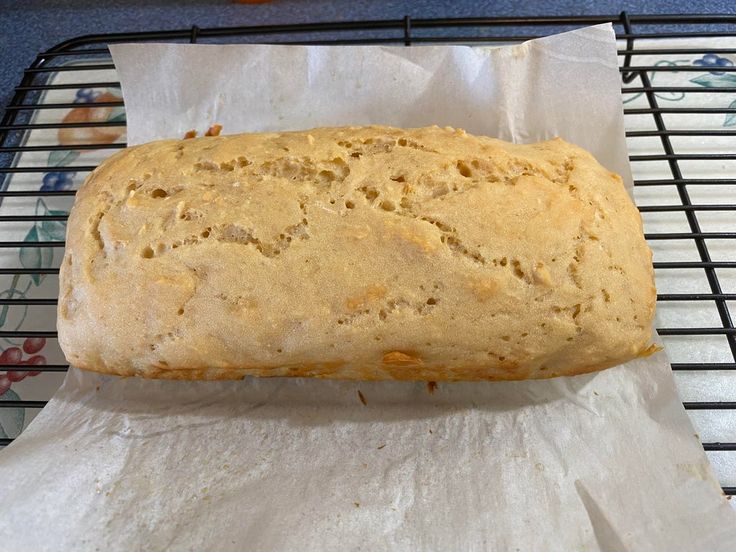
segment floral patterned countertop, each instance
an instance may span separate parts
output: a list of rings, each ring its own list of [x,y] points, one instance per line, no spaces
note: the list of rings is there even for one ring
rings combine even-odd
[[[42,173],[17,173],[7,179],[4,188],[8,190],[38,190],[44,192],[71,190],[78,187],[87,174],[67,169],[75,165],[96,165],[116,149],[74,149],[80,144],[99,144],[103,146],[125,141],[125,126],[96,127],[32,130],[25,137],[25,145],[58,145],[66,147],[48,152],[27,152],[15,159],[17,166],[48,166],[60,169]],[[0,206],[0,214],[38,215],[56,217],[44,221],[12,223],[4,227],[4,239],[28,242],[28,246],[0,251],[2,266],[32,269],[59,268],[64,248],[30,246],[34,242],[61,241],[65,239],[66,217],[73,201],[73,196],[41,196],[34,197],[4,197]],[[102,89],[79,88],[67,90],[51,90],[42,97],[42,103],[74,103],[80,106],[66,109],[37,110],[34,114],[33,123],[57,123],[118,122],[125,125],[125,113],[122,107],[101,106],[90,109],[81,105],[122,100],[120,89]],[[64,374],[59,372],[21,371],[0,371],[0,401],[24,400],[48,400],[62,382]],[[66,363],[55,339],[35,337],[22,339],[0,338],[0,366],[11,364],[41,365]],[[58,291],[58,278],[56,274],[33,273],[0,276],[0,297],[21,299],[56,298]],[[0,309],[0,329],[53,331],[55,327],[55,306],[3,305]],[[1,408],[0,413],[0,438],[15,438],[35,416],[39,409],[23,408]],[[88,80],[115,80],[114,72],[99,71],[83,76]],[[63,72],[54,76],[53,84],[62,84],[70,78]]]

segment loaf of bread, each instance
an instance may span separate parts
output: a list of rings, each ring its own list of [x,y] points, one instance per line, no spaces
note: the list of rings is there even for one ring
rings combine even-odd
[[[609,367],[647,352],[655,301],[651,253],[643,237],[641,220],[619,177],[602,167],[587,151],[558,139],[529,145],[517,145],[448,128],[403,129],[374,126],[160,141],[122,150],[97,168],[80,188],[68,225],[67,247],[60,276],[59,340],[69,362],[81,368],[112,374],[181,379],[237,379],[245,375],[414,380],[510,380],[580,374]]]

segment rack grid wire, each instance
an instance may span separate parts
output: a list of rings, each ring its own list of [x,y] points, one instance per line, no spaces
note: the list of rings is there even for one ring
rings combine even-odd
[[[56,342],[55,327],[59,264],[63,254],[65,225],[75,191],[87,173],[116,150],[125,147],[125,115],[119,84],[107,45],[120,42],[261,43],[318,44],[509,44],[591,24],[613,23],[617,33],[625,119],[634,179],[634,196],[645,223],[646,238],[653,249],[658,290],[657,329],[670,356],[678,389],[726,495],[736,494],[736,475],[730,467],[736,452],[736,333],[732,315],[736,302],[736,56],[736,15],[636,16],[624,12],[617,16],[510,18],[414,19],[239,27],[93,35],[71,39],[40,54],[25,72],[0,123],[0,285],[0,344],[4,350],[0,359],[0,446],[8,445],[53,394],[68,367]]]

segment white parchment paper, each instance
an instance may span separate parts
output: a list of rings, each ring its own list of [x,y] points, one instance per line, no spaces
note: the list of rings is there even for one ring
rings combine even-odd
[[[10,550],[206,550],[733,550],[736,545],[736,523],[677,395],[664,352],[596,374],[534,382],[443,384],[431,395],[424,383],[246,379],[241,382],[169,382],[105,377],[72,369],[59,392],[25,432],[0,455],[0,544]],[[218,121],[230,132],[310,128],[314,126],[378,123],[412,127],[430,124],[461,126],[471,132],[529,142],[557,135],[584,146],[631,183],[624,141],[619,78],[612,29],[602,25],[503,49],[455,47],[352,47],[125,45],[111,47],[125,94],[129,143],[182,135]]]

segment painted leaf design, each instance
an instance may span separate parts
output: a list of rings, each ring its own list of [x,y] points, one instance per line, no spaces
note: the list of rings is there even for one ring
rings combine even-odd
[[[66,234],[66,221],[56,221],[44,220],[41,224],[41,234],[48,236],[49,240],[60,241],[64,241]],[[52,216],[64,216],[68,214],[66,211],[60,210],[47,210],[45,214]]]
[[[61,221],[43,220],[37,230],[38,235],[41,241],[64,241],[66,233],[66,220]],[[62,210],[50,210],[43,199],[39,198],[36,203],[35,212],[36,215],[51,216],[66,216],[69,212]]]
[[[49,247],[41,247],[26,246],[21,247],[19,255],[21,264],[24,268],[48,268],[52,266],[53,260],[53,249]],[[29,231],[24,240],[24,241],[29,242],[47,241],[51,238],[42,230],[42,240],[39,236],[38,228],[35,224]],[[46,275],[42,274],[30,274],[35,286],[39,286],[44,279]]]
[[[53,150],[49,155],[48,161],[50,166],[64,166],[69,164],[79,157],[80,152],[75,150]]]
[[[114,122],[124,124],[122,123],[126,123],[126,117],[124,112],[120,114],[115,116],[108,120],[110,122]]]
[[[21,432],[23,428],[25,417],[25,408],[0,408],[0,438],[16,438]],[[9,389],[2,395],[0,395],[0,401],[20,400],[20,396],[11,389]]]
[[[736,125],[736,113],[728,113],[725,118],[723,125],[724,126],[732,126]],[[730,110],[736,108],[736,100],[735,100],[728,106]]]
[[[40,214],[44,214],[44,215],[48,213],[48,208],[43,198],[39,198],[37,199],[35,207],[35,211],[34,211],[36,215]]]
[[[731,73],[727,73],[719,75],[708,73],[691,79],[691,82],[708,88],[731,87],[736,87],[736,74]]]
[[[107,121],[110,122],[117,122],[124,123],[126,119],[125,115],[125,111],[123,107],[116,107],[113,108]]]
[[[124,105],[123,107],[113,107],[110,113],[108,118],[108,122],[113,122],[126,123],[125,110]],[[106,92],[117,99],[122,99],[122,92],[120,88],[108,88]]]

